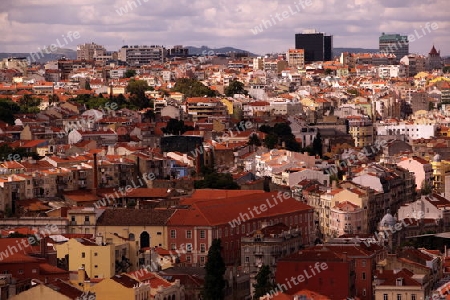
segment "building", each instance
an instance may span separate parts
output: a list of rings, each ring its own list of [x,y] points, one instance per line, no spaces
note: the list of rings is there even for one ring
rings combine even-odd
[[[192,116],[193,121],[197,121],[202,118],[218,117],[222,117],[223,119],[227,117],[228,113],[226,106],[221,102],[219,98],[192,97],[186,100],[186,109],[188,115]]]
[[[435,49],[434,44],[428,55],[427,60],[427,70],[431,70],[430,71],[437,69],[441,70],[443,66],[443,62],[440,55],[440,50],[438,51]]]
[[[366,116],[349,116],[347,117],[349,129],[349,133],[353,138],[355,147],[361,147],[369,146],[374,144],[374,129],[372,121],[370,117]]]
[[[139,66],[151,64],[153,62],[164,62],[166,54],[166,50],[163,46],[153,45],[150,46],[146,45],[140,45],[142,46],[137,45],[131,46],[125,45],[119,50],[118,59],[125,62],[131,66]]]
[[[407,36],[403,36],[399,34],[386,34],[383,32],[379,39],[379,52],[386,54],[393,54],[396,56],[396,60],[398,61],[405,56],[409,55],[409,42]]]
[[[281,222],[270,226],[266,226],[262,228],[250,233],[246,236],[241,238],[241,263],[244,273],[249,274],[252,285],[256,283],[255,276],[263,265],[269,266],[273,274],[275,274],[278,259],[285,257],[295,252],[300,250],[304,247],[302,237],[298,228],[290,228]]]
[[[92,42],[93,43],[88,43],[82,44],[77,46],[77,51],[76,49],[77,55],[77,60],[95,60],[96,57],[105,55],[106,51],[106,50],[103,45],[98,45]]]
[[[325,35],[325,33],[320,33],[314,30],[310,31],[307,31],[303,33],[295,35],[295,49],[304,49],[304,58],[305,62],[324,61],[328,61],[332,60],[332,56],[333,42],[332,44],[333,37],[330,35]]]
[[[414,273],[406,269],[399,270],[386,270],[378,271],[374,277],[374,300],[380,300],[422,299],[426,299],[429,294],[426,294],[425,290],[426,286],[423,285],[421,277],[417,277]]]
[[[288,63],[288,65],[292,67],[296,67],[302,69],[304,68],[305,57],[304,56],[304,49],[289,49],[286,54],[286,59]]]
[[[99,245],[91,240],[83,238],[78,238],[76,239],[72,238],[66,242],[55,245],[57,252],[57,257],[59,260],[61,267],[65,267],[70,271],[77,271],[81,268],[86,271],[87,275],[91,278],[109,278],[115,274],[115,248],[113,244],[105,245]]]

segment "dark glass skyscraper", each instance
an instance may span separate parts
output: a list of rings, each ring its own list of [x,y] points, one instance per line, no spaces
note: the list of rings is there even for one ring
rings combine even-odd
[[[332,51],[333,47],[332,42],[332,35],[325,35],[324,33],[313,32],[309,33],[295,34],[295,49],[304,49],[305,58],[305,62],[323,61],[327,61],[332,60]]]

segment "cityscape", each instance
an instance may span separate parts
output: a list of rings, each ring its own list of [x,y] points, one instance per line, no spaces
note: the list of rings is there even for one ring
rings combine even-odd
[[[450,45],[448,5],[444,0],[417,2],[345,0],[339,4],[332,0],[260,1],[249,3],[200,0],[160,3],[144,0],[87,1],[70,0],[64,5],[55,1],[6,1],[0,13],[0,160],[0,300],[45,299],[106,300],[442,300],[450,298],[450,210]]]

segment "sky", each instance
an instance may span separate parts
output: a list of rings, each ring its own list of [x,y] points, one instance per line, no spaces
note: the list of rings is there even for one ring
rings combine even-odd
[[[78,44],[93,42],[105,46],[107,50],[116,51],[123,45],[162,45],[168,48],[177,45],[200,47],[204,45],[214,48],[229,46],[246,50],[258,54],[282,52],[295,47],[295,34],[311,29],[333,35],[333,47],[354,47],[378,49],[378,39],[382,32],[415,36],[410,42],[410,53],[427,54],[433,45],[444,55],[450,55],[450,0],[280,0],[276,1],[264,0],[177,0],[63,0],[0,0],[0,52],[35,52],[47,45],[53,44],[67,48],[75,49]]]

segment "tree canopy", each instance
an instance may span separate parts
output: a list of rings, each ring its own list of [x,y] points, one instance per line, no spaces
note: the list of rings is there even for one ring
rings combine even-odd
[[[0,121],[1,121],[5,122],[11,125],[13,125],[15,120],[13,115],[20,112],[20,107],[14,102],[10,100],[0,99]]]
[[[248,91],[244,89],[244,84],[241,82],[237,80],[234,80],[230,82],[229,86],[227,86],[224,90],[225,95],[228,97],[232,97],[236,94],[243,94],[247,95],[248,93]]]
[[[194,127],[190,126],[186,126],[184,123],[184,121],[175,119],[170,119],[166,127],[162,128],[163,133],[168,134],[177,135],[181,135],[187,131],[192,130],[194,130]]]
[[[172,89],[173,92],[178,92],[182,93],[187,97],[203,97],[205,96],[210,97],[214,97],[218,95],[217,91],[212,90],[199,81],[194,79],[186,78],[179,78],[181,79],[177,79],[175,85]]]
[[[204,279],[203,298],[205,300],[224,300],[224,289],[226,284],[224,276],[226,269],[224,261],[221,254],[221,239],[214,239],[208,251],[207,260],[205,266],[206,274]]]
[[[299,143],[295,140],[295,136],[292,133],[292,131],[289,125],[285,123],[276,123],[273,127],[266,125],[262,125],[258,130],[267,134],[267,135],[264,141],[265,146],[270,149],[272,149],[278,146],[283,146],[287,150],[294,151],[296,152],[301,151],[301,147]]]
[[[274,287],[273,283],[271,281],[271,273],[272,273],[269,266],[267,265],[263,265],[259,271],[256,276],[256,284],[253,285],[254,289],[255,287],[255,292],[253,298],[253,299],[257,300],[261,297],[269,293]]]
[[[240,189],[239,185],[234,181],[232,175],[229,173],[217,173],[215,171],[205,175],[203,180],[195,181],[194,185],[195,189],[234,189],[232,190]]]

